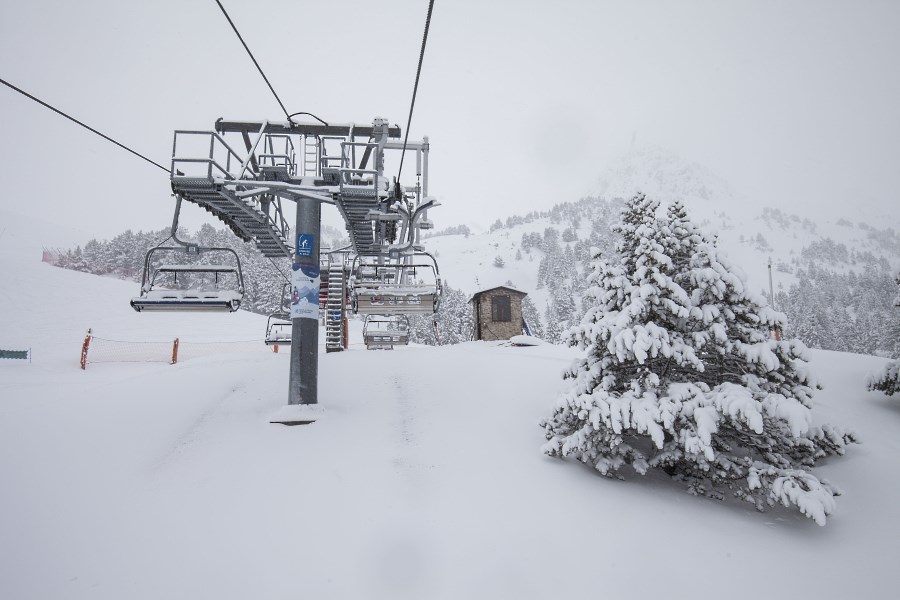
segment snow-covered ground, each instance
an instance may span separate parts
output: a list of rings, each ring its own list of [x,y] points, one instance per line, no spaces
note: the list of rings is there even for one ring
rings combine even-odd
[[[542,456],[539,422],[566,384],[559,375],[575,354],[569,349],[551,346],[515,347],[479,342],[439,348],[418,347],[370,352],[360,349],[358,326],[349,352],[320,355],[319,399],[327,416],[311,426],[285,427],[267,421],[287,399],[288,355],[257,349],[166,364],[102,363],[79,369],[78,356],[86,328],[111,339],[211,341],[261,339],[266,319],[243,312],[231,315],[136,314],[127,304],[137,285],[59,269],[40,263],[40,234],[8,216],[0,247],[0,349],[33,348],[33,362],[0,360],[0,599],[72,598],[565,598],[572,594],[594,598],[869,598],[895,595],[900,485],[900,401],[864,391],[864,376],[886,362],[874,357],[814,351],[812,368],[826,388],[817,395],[817,418],[856,429],[864,443],[818,470],[845,490],[826,528],[785,509],[759,514],[748,505],[695,498],[662,478],[632,476],[621,482],[604,479],[585,467]]]

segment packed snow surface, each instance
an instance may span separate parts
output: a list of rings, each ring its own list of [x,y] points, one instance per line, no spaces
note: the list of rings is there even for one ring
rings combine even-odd
[[[529,347],[479,342],[436,348],[412,346],[388,351],[364,351],[360,323],[353,323],[350,350],[320,355],[319,399],[324,416],[313,425],[290,427],[268,423],[287,400],[289,355],[262,344],[266,319],[252,314],[136,314],[128,304],[138,285],[42,265],[27,226],[11,222],[0,240],[0,349],[32,348],[34,361],[2,360],[0,368],[0,597],[13,599],[304,598],[646,598],[866,598],[894,596],[900,492],[900,403],[865,388],[865,376],[887,362],[874,357],[814,351],[811,368],[826,389],[815,396],[815,419],[856,429],[863,443],[816,471],[845,491],[824,529],[795,511],[777,508],[764,515],[737,501],[719,502],[687,495],[679,486],[655,475],[608,480],[585,466],[544,457],[539,422],[568,384],[559,375],[575,356],[574,350],[547,344]],[[86,328],[110,340],[212,342],[259,339],[258,345],[177,363],[102,363],[77,366]]]

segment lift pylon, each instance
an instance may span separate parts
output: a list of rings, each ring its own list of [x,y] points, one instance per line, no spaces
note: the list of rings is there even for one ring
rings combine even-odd
[[[416,186],[404,187],[385,174],[385,152],[403,151],[400,128],[378,118],[369,126],[281,121],[233,121],[218,119],[214,131],[175,131],[170,181],[176,195],[213,213],[244,241],[253,242],[264,256],[292,258],[295,277],[311,279],[334,275],[318,273],[319,207],[322,203],[335,205],[344,217],[353,253],[377,261],[410,262],[410,256],[421,251],[419,231],[431,224],[424,215],[429,207],[437,205],[428,195],[428,140],[409,142],[405,148],[416,155]],[[299,299],[292,307],[292,362],[289,404],[316,404],[317,398],[315,379],[316,349],[309,344],[317,335],[318,320],[296,308],[304,303]],[[283,208],[284,200],[297,203],[297,216],[292,229]],[[439,283],[426,303],[432,312],[440,293]],[[292,285],[292,292],[299,293],[300,285]],[[301,159],[299,166],[295,156],[299,148]]]

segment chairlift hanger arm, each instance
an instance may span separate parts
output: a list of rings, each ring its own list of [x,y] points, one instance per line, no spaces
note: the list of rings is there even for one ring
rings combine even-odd
[[[295,123],[290,122],[236,121],[227,121],[221,118],[216,121],[215,128],[219,134],[232,132],[252,134],[259,134],[260,130],[269,134],[288,134],[349,136],[352,132],[354,136],[371,137],[376,133],[376,128],[372,126],[364,126],[349,124]],[[398,125],[387,127],[388,138],[401,139],[401,131]]]
[[[404,219],[402,234],[406,235],[406,241],[398,244],[394,244],[389,247],[389,256],[396,259],[402,253],[408,252],[417,248],[417,244],[414,237],[415,231],[421,218],[428,209],[441,205],[435,198],[430,198],[414,209],[411,214],[402,204],[396,204],[396,209],[403,215]]]

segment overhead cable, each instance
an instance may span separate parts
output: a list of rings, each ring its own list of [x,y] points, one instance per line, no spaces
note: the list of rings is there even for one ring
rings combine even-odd
[[[256,67],[268,86],[289,121],[291,116],[275,91],[272,85],[252,53],[222,4],[219,0],[215,0],[218,5],[247,52]]]
[[[277,272],[284,278],[286,282],[290,283],[291,282],[291,278],[286,275],[277,265],[274,260],[270,257],[267,257],[270,262]]]
[[[325,121],[312,113],[300,111],[287,116],[290,121],[294,116],[301,115],[307,115],[312,117],[317,120],[324,125],[326,126],[330,125]]]
[[[434,0],[429,0],[429,3],[424,31],[420,52],[415,80],[411,103],[401,157],[400,163],[398,171],[397,180],[399,182],[408,141],[410,126],[415,103],[416,97],[424,55],[432,14]]]
[[[67,114],[10,83],[0,78],[0,82],[23,95],[62,116],[90,131],[125,150],[151,164],[171,174],[169,169],[154,161],[95,129]]]

